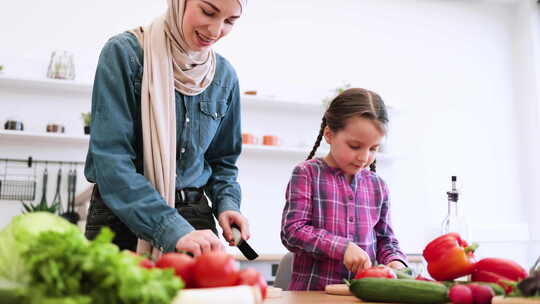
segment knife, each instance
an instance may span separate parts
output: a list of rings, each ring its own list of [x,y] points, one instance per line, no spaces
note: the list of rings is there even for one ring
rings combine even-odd
[[[235,224],[231,225],[234,241],[234,243],[242,253],[248,260],[253,260],[257,258],[259,256],[247,242],[247,241],[242,239],[241,237],[241,233],[239,227]]]

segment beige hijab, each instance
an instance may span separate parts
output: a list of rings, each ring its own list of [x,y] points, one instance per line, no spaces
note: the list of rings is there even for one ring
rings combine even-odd
[[[176,157],[176,128],[175,89],[186,95],[194,96],[201,93],[209,86],[214,77],[216,65],[216,56],[212,49],[199,52],[194,52],[189,50],[183,34],[182,23],[185,8],[186,0],[168,0],[168,9],[164,15],[154,20],[149,26],[135,29],[131,31],[136,36],[144,51],[144,62],[141,95],[141,108],[143,140],[144,172],[146,177],[171,207],[175,207]],[[162,253],[158,248],[153,248],[149,242],[139,239],[137,249],[138,253],[151,254],[155,259]],[[246,0],[239,0],[242,11]]]

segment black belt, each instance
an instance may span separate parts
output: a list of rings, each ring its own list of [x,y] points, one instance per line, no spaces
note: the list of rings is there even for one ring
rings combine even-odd
[[[189,187],[189,188],[180,189],[176,190],[175,197],[175,203],[177,206],[188,205],[192,204],[199,203],[202,198],[204,194],[204,189],[202,188]]]

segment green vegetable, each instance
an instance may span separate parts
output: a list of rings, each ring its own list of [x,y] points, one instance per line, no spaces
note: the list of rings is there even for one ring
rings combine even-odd
[[[83,112],[82,114],[81,112],[81,117],[83,121],[85,127],[86,126],[90,126],[91,124],[91,112]]]
[[[419,304],[430,303],[445,303],[449,301],[448,296],[448,291],[447,287],[439,283],[415,280],[403,279],[366,278],[365,278],[357,280],[353,280],[350,285],[349,288],[353,295],[362,300],[368,302],[391,302]]]
[[[16,216],[9,225],[0,232],[0,304],[7,304],[138,304],[170,304],[183,285],[181,280],[174,275],[173,270],[146,269],[139,266],[140,257],[124,252],[120,252],[117,246],[111,243],[114,234],[105,228],[94,241],[88,241],[75,225],[58,216],[43,211]]]
[[[27,264],[22,255],[27,250],[30,245],[35,243],[38,236],[41,232],[46,231],[66,232],[71,231],[79,233],[79,239],[85,240],[84,236],[79,232],[78,227],[70,223],[62,218],[46,212],[36,212],[15,216],[11,223],[0,232],[0,279],[26,285],[30,279]]]
[[[0,280],[0,298],[2,304],[21,304],[24,300],[24,294],[26,293],[26,289],[24,285],[4,280]]]
[[[74,302],[65,302],[65,304],[81,304],[91,300],[91,304],[170,304],[183,285],[180,279],[176,277],[171,269],[166,270],[158,269],[146,269],[139,266],[139,258],[125,251],[120,252],[117,246],[111,243],[114,234],[108,229],[104,228],[95,240],[90,242],[80,238],[82,234],[78,231],[58,232],[49,232],[40,234],[35,243],[30,246],[24,257],[28,261],[32,279],[30,283],[33,290],[49,299],[71,297]],[[32,302],[32,304],[48,304],[45,302]]]
[[[60,208],[61,207],[59,202],[52,203],[52,205],[49,205],[42,201],[42,202],[35,204],[27,203],[29,204],[22,202],[22,204],[24,209],[24,213],[38,212],[42,211],[43,212],[47,212],[51,213],[56,214]]]
[[[411,280],[415,279],[412,275],[412,269],[408,268],[404,268],[402,269],[394,270],[398,279],[411,279]]]

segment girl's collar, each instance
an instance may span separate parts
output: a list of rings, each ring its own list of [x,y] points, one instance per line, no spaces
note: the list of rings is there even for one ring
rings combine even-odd
[[[330,172],[337,175],[341,175],[345,177],[345,173],[339,168],[330,166],[323,158],[319,157],[313,159],[322,165],[320,166],[324,168]],[[354,179],[361,179],[366,172],[367,169],[363,169],[361,170],[355,174]]]

